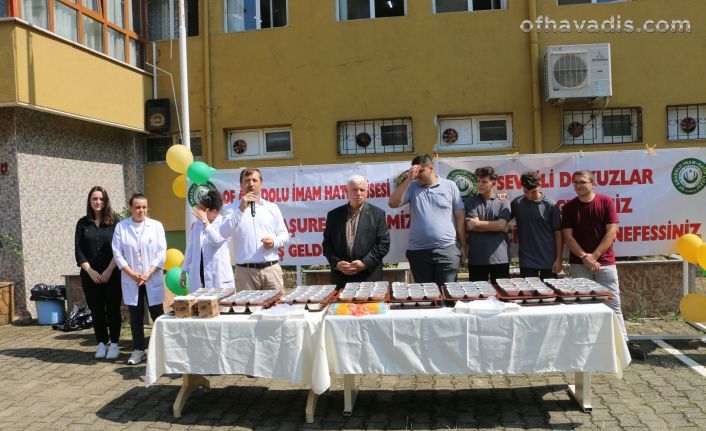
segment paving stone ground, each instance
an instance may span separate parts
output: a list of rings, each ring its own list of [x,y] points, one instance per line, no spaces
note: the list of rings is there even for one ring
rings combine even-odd
[[[211,377],[212,390],[197,390],[188,401],[181,418],[173,418],[171,407],[181,384],[180,376],[166,376],[147,389],[142,382],[145,366],[126,366],[129,350],[129,328],[123,328],[120,359],[115,361],[95,360],[92,330],[64,334],[43,326],[1,326],[0,333],[0,430],[141,430],[146,429],[187,430],[230,429],[241,430],[363,430],[421,430],[425,429],[494,430],[548,429],[555,430],[697,430],[706,429],[706,379],[651,342],[639,342],[651,354],[646,362],[633,362],[621,378],[608,374],[593,374],[593,414],[581,413],[566,391],[567,377],[562,373],[483,377],[467,376],[359,376],[360,392],[352,417],[343,417],[342,379],[333,377],[331,390],[319,397],[314,424],[303,423],[307,388],[285,382],[239,376]],[[676,319],[661,319],[629,324],[631,334],[699,334],[697,330]],[[700,341],[668,341],[696,362],[706,367],[706,345]]]

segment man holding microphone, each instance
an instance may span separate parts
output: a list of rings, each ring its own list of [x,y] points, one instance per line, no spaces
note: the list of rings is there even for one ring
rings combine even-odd
[[[282,270],[279,264],[278,249],[288,244],[289,236],[281,212],[277,205],[261,198],[262,178],[261,172],[255,168],[244,168],[240,174],[242,198],[224,208],[224,220],[219,229],[222,238],[231,238],[231,242],[236,269],[235,284],[238,291],[248,289],[284,289]]]

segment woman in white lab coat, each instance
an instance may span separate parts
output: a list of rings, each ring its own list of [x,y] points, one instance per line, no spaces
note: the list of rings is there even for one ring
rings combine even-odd
[[[229,249],[228,240],[221,237],[218,227],[222,221],[220,211],[224,204],[221,196],[216,190],[210,190],[207,194],[203,195],[198,204],[192,208],[197,220],[192,226],[186,248],[184,261],[182,266],[181,283],[184,287],[186,283],[186,274],[189,273],[189,289],[191,293],[200,287],[211,288],[235,288],[234,278]]]
[[[166,240],[163,224],[147,217],[148,201],[144,194],[135,192],[129,201],[131,216],[116,224],[112,242],[113,255],[116,263],[121,272],[121,281],[123,300],[130,312],[130,323],[133,341],[133,352],[127,364],[135,365],[145,360],[144,317],[144,304],[147,300],[149,312],[153,320],[164,313],[162,304],[164,300],[164,278],[162,270],[166,255]]]

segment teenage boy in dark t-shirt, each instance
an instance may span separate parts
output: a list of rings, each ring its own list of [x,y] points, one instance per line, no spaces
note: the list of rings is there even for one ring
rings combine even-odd
[[[620,304],[620,291],[613,244],[617,231],[618,216],[612,198],[594,192],[595,183],[592,171],[582,170],[573,173],[573,184],[577,197],[565,204],[562,210],[562,227],[564,239],[570,250],[570,268],[572,277],[592,279],[609,289],[612,294],[612,300],[605,303],[615,312],[624,340],[628,340]],[[647,355],[636,345],[628,342],[628,348],[632,358],[644,360]]]
[[[475,173],[479,193],[475,196],[469,197],[465,204],[466,224],[469,248],[468,254],[469,264],[469,280],[474,281],[489,281],[494,282],[498,278],[509,278],[510,251],[507,230],[508,221],[511,217],[509,200],[499,199],[494,192],[497,175],[492,167],[487,166],[476,169]]]
[[[522,185],[523,195],[514,199],[511,204],[512,217],[516,220],[518,234],[519,250],[520,276],[525,277],[556,278],[558,273],[562,271],[562,261],[563,243],[560,212],[555,202],[544,195],[541,190],[541,176],[538,172],[528,171],[522,174],[520,179]]]

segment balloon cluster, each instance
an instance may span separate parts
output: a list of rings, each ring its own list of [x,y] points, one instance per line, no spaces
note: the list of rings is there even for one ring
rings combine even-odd
[[[676,244],[676,249],[683,259],[691,263],[699,265],[706,272],[706,245],[699,236],[692,234],[686,234],[677,239]],[[680,302],[680,310],[685,319],[694,322],[706,322],[706,295],[694,293],[684,296]]]
[[[172,190],[177,197],[182,198],[186,198],[186,179],[188,178],[192,183],[200,185],[208,182],[215,169],[201,161],[195,161],[192,153],[185,145],[178,144],[170,147],[166,154],[167,165],[174,171],[180,174],[174,180],[172,184]]]
[[[167,250],[164,268],[167,271],[165,275],[165,283],[168,289],[176,295],[186,295],[188,292],[188,281],[185,288],[180,285],[181,267],[184,260],[184,256],[180,250],[171,248]]]

